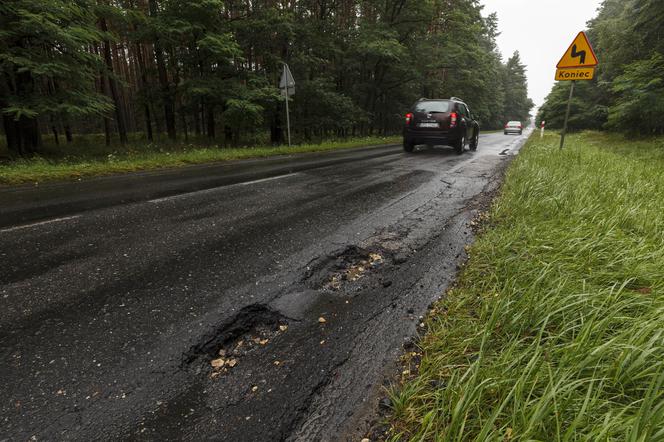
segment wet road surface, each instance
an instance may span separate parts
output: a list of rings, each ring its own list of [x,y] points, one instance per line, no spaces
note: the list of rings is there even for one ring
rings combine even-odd
[[[426,149],[409,156],[393,148],[385,155],[274,176],[77,213],[27,224],[6,225],[0,229],[0,297],[3,307],[0,311],[0,440],[252,440],[353,440],[366,430],[384,387],[397,372],[403,342],[415,335],[420,315],[445,291],[463,257],[463,248],[472,238],[468,223],[498,184],[503,170],[527,136],[482,135],[479,150],[458,156],[449,149]]]

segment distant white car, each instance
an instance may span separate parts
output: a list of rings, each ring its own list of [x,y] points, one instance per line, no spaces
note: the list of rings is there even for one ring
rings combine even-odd
[[[509,121],[504,127],[504,134],[506,135],[511,133],[515,133],[521,135],[522,133],[523,127],[521,122],[519,121]]]

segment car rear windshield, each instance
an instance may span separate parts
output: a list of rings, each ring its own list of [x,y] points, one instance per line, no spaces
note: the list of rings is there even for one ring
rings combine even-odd
[[[444,100],[439,101],[422,101],[415,104],[413,108],[413,112],[424,112],[428,113],[437,112],[448,112],[450,108],[450,101]]]
[[[521,123],[518,121],[511,121],[507,124],[510,126],[519,126]]]

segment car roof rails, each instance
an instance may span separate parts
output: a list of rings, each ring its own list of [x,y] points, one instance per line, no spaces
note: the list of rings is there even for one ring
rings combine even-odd
[[[450,100],[453,100],[463,102],[463,100],[457,97],[451,97]]]

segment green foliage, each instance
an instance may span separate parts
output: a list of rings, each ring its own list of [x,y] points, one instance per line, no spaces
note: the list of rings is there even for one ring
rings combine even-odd
[[[121,150],[115,146],[104,146],[103,136],[95,135],[80,136],[78,141],[64,149],[44,149],[47,155],[18,160],[8,164],[0,163],[0,185],[14,185],[24,183],[37,183],[57,180],[59,181],[139,171],[178,167],[186,165],[212,162],[295,154],[309,152],[322,152],[376,145],[395,144],[400,142],[399,137],[372,137],[350,138],[339,140],[328,140],[322,143],[297,145],[291,147],[258,145],[240,148],[221,149],[216,145],[201,146],[200,144],[164,143],[145,144],[139,137]]]
[[[112,108],[109,99],[95,91],[94,80],[101,63],[99,56],[84,49],[98,43],[102,37],[96,28],[94,15],[90,14],[94,6],[91,1],[81,0],[75,2],[60,0],[39,1],[35,0],[5,0],[0,7],[0,113],[17,120],[24,116],[30,119],[52,115],[78,117],[83,115],[108,113]]]
[[[298,119],[298,124],[312,131],[330,131],[351,128],[353,124],[357,123],[356,119],[359,114],[361,122],[362,111],[358,109],[350,98],[335,91],[330,79],[320,78],[308,82],[304,82],[302,87],[297,91],[301,91],[301,97],[295,99],[294,104],[308,110],[305,114],[301,114]]]
[[[250,130],[255,127],[259,127],[263,121],[263,107],[248,100],[236,99],[230,99],[226,101],[226,109],[223,114],[224,118],[227,119],[227,123],[232,126],[241,130]]]
[[[173,139],[204,133],[212,140],[223,133],[224,145],[248,143],[259,134],[270,132],[272,143],[282,142],[285,128],[284,104],[277,88],[283,62],[289,63],[297,84],[291,107],[294,138],[307,140],[338,136],[399,133],[405,113],[418,98],[459,96],[467,102],[485,130],[501,127],[507,119],[527,119],[532,103],[527,97],[525,70],[517,55],[504,64],[496,48],[497,16],[482,17],[479,0],[425,0],[421,1],[373,0],[334,2],[295,1],[286,3],[209,0],[151,0],[128,2],[10,0],[4,3],[0,33],[0,62],[3,69],[15,76],[24,71],[30,72],[30,91],[3,95],[11,98],[0,104],[4,113],[48,123],[52,133],[72,125],[79,132],[105,132],[108,144],[116,128],[119,134],[143,130],[153,140],[152,131],[165,132]],[[101,117],[72,118],[97,113]],[[10,81],[0,84],[5,89],[14,83]]]
[[[607,120],[608,110],[607,106],[601,104],[600,90],[594,81],[584,81],[576,83],[570,109],[570,116],[568,124],[568,130],[573,131],[602,128]],[[556,128],[562,128],[571,84],[570,82],[558,82],[553,88],[539,112],[538,121],[545,120],[547,127]]]
[[[358,55],[367,59],[372,62],[393,62],[398,63],[406,57],[407,49],[404,45],[400,43],[396,37],[395,33],[386,31],[381,33],[370,33],[364,34],[364,38],[358,42],[357,51]]]
[[[605,0],[596,18],[590,21],[588,33],[600,63],[594,81],[577,83],[571,108],[570,129],[608,129],[641,135],[664,134],[664,126],[661,119],[664,93],[662,82],[664,47],[661,31],[664,24],[664,2],[657,0]],[[562,127],[569,85],[560,81],[554,86],[538,116],[538,121],[547,120],[547,126],[557,128]]]
[[[623,74],[615,78],[611,90],[617,95],[615,105],[610,108],[608,120],[608,127],[618,130],[623,130],[643,134],[664,134],[664,77],[664,56],[657,53],[647,60],[637,61],[626,67]]]
[[[525,66],[521,62],[519,54],[517,50],[507,62],[505,76],[505,114],[506,120],[516,120],[524,122],[529,118],[530,111],[535,104],[527,97],[527,89],[523,86],[527,83]]]

